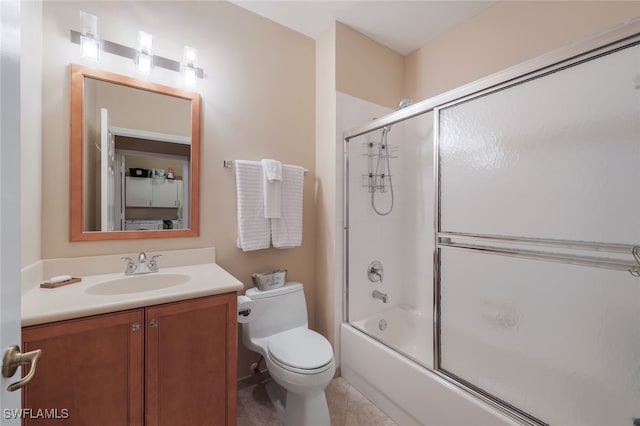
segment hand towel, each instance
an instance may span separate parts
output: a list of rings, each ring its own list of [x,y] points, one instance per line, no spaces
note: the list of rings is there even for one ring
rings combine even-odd
[[[238,160],[235,162],[236,180],[237,203],[238,237],[237,244],[243,251],[247,251],[270,248],[270,220],[264,217],[264,194],[263,185],[264,177],[261,162]]]
[[[303,208],[303,194],[304,168],[298,166],[288,165],[282,165],[282,204],[281,217],[278,219],[271,219],[272,243],[275,248],[289,248],[300,246],[302,242]]]
[[[267,218],[281,218],[281,194],[282,166],[280,161],[268,159],[262,159],[261,161],[264,177],[263,181],[264,191],[264,216]]]
[[[261,162],[264,171],[267,179],[271,182],[278,182],[282,180],[282,165],[280,161],[269,159],[262,159]]]

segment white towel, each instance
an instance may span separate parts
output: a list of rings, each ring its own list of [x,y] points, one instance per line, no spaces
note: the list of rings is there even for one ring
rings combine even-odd
[[[266,159],[262,159],[261,162],[264,175],[263,183],[264,187],[264,216],[267,218],[281,218],[281,191],[282,169],[281,162],[276,160]]]
[[[303,196],[304,168],[298,166],[288,165],[282,165],[282,209],[280,219],[271,219],[272,241],[273,246],[277,248],[288,248],[300,246],[302,242],[303,208]]]
[[[243,251],[247,251],[270,248],[270,220],[264,217],[264,200],[263,183],[264,179],[261,162],[238,160],[235,163],[236,179],[237,201],[238,236],[237,244]]]
[[[269,182],[278,182],[282,180],[282,165],[280,161],[269,159],[262,159],[261,163],[266,176]]]

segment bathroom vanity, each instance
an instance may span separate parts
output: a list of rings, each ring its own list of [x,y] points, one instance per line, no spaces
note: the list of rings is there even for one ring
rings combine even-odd
[[[33,288],[23,295],[23,347],[25,351],[42,349],[42,357],[36,368],[36,375],[23,389],[23,408],[54,410],[61,418],[66,415],[70,424],[139,425],[236,425],[237,328],[236,319],[237,290],[242,288],[242,284],[217,265],[213,264],[168,268],[158,273],[126,277],[122,273],[84,277],[83,282],[56,289]],[[23,425],[50,423],[50,419],[26,419]],[[42,309],[45,303],[50,309]]]

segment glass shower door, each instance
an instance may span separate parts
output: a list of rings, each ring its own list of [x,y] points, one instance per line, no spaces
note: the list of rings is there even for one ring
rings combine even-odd
[[[635,265],[631,251],[640,241],[640,46],[634,44],[596,54],[505,88],[444,107],[437,111],[439,172],[437,232],[439,329],[436,368],[482,394],[498,400],[532,421],[562,425],[640,425],[640,334],[640,280],[627,271]]]

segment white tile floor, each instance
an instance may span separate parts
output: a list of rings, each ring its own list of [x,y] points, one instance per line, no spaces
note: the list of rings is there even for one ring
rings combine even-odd
[[[396,424],[367,399],[342,378],[335,378],[326,389],[326,395],[330,413],[332,426],[396,426]],[[275,410],[270,401],[265,388],[265,382],[243,388],[238,391],[237,426],[280,426]]]

